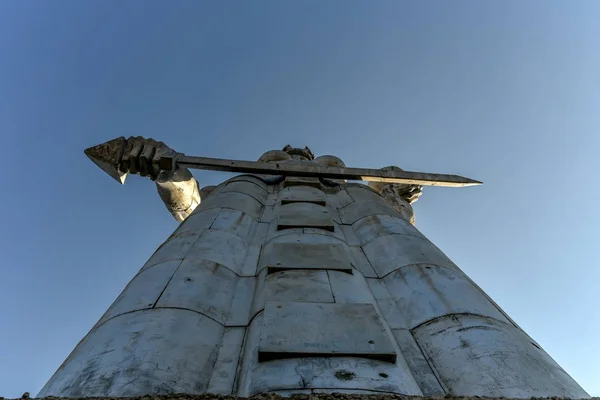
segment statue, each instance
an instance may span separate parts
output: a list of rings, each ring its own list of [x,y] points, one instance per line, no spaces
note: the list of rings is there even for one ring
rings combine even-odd
[[[36,397],[117,397],[175,393],[212,393],[248,397],[267,392],[281,395],[323,393],[389,394],[439,396],[445,395],[520,398],[557,396],[576,399],[590,396],[480,288],[414,226],[412,203],[420,197],[423,185],[466,186],[480,182],[450,175],[407,172],[393,166],[378,170],[346,167],[341,159],[330,155],[316,156],[306,147],[266,151],[257,162],[186,156],[155,140],[136,137],[116,139],[85,151],[88,157],[121,184],[129,172],[153,179],[168,210],[181,224],[147,261],[89,333],[85,336]],[[188,167],[243,172],[215,187],[200,188]]]

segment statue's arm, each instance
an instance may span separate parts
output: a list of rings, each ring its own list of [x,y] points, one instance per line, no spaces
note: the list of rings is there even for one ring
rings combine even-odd
[[[160,197],[169,211],[178,222],[186,219],[200,203],[201,197],[198,183],[187,168],[179,168],[174,171],[161,171],[158,167],[158,160],[165,155],[171,155],[177,152],[168,147],[165,143],[141,137],[129,137],[122,157],[121,164],[125,172],[137,174],[148,177],[155,182]]]

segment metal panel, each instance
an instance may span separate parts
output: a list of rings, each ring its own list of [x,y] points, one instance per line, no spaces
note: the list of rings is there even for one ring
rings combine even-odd
[[[186,259],[182,263],[164,291],[158,302],[156,307],[163,307],[186,308],[208,316],[222,324],[225,324],[232,302],[238,279],[237,275],[229,269],[210,261],[197,259],[192,260]]]
[[[262,214],[260,218],[260,222],[267,223],[269,223],[275,219],[276,219],[277,215],[275,208],[280,206],[272,205],[274,206],[265,206]]]
[[[308,186],[293,186],[282,190],[279,194],[279,198],[282,205],[297,202],[309,202],[320,205],[325,206],[326,204],[326,194],[321,190],[314,187]]]
[[[444,396],[446,393],[440,384],[422,352],[413,337],[410,331],[406,329],[394,329],[392,331],[398,345],[404,357],[408,364],[415,379],[419,385],[424,396]]]
[[[267,267],[273,271],[287,269],[325,269],[340,270],[348,272],[353,271],[347,255],[346,249],[343,245],[335,244],[291,243],[275,243],[271,242],[264,247],[259,264],[260,268]]]
[[[409,235],[399,235],[395,234],[378,237],[362,247],[369,261],[377,273],[380,278],[395,270],[402,267],[413,264],[426,263],[444,266],[455,266],[450,259],[443,254],[437,247],[427,240],[422,239]]]
[[[364,277],[369,278],[376,278],[377,274],[368,260],[360,246],[348,246],[348,253],[351,259],[351,263],[355,269],[359,271]]]
[[[324,355],[357,356],[392,362],[396,362],[396,353],[379,317],[372,304],[336,304],[291,302],[287,303],[267,302],[264,313],[264,324],[259,347],[259,360],[264,361],[283,358],[308,356],[320,354]]]
[[[353,200],[345,189],[341,189],[336,193],[327,195],[327,203],[334,207],[338,208],[342,208],[355,201]]]
[[[176,309],[152,309],[129,313],[113,318],[89,333],[80,343],[40,392],[37,397],[53,396],[62,397],[106,397],[113,396],[122,397],[169,393],[205,393],[213,369],[224,328],[213,320],[192,311]]]
[[[227,184],[240,181],[243,182],[247,182],[252,183],[264,189],[265,192],[269,191],[268,190],[268,184],[263,181],[258,175],[251,175],[245,174],[243,175],[239,175],[229,179],[225,182]]]
[[[284,188],[295,186],[311,186],[317,188],[321,188],[322,186],[319,178],[307,177],[297,177],[287,176],[284,181]]]
[[[249,215],[237,210],[229,209],[221,209],[218,215],[210,227],[213,230],[221,230],[229,232],[247,241],[248,241],[255,227],[258,223]]]
[[[328,277],[327,272],[322,270],[313,271],[305,270],[290,270],[273,273],[266,276],[265,287],[265,298],[267,302],[271,301],[288,302],[326,302],[333,303],[334,300]]]
[[[278,216],[278,229],[284,229],[300,227],[307,227],[318,228],[333,231],[334,227],[331,213],[328,208],[310,203],[293,203],[281,206],[277,208]]]
[[[336,303],[352,303],[375,304],[375,300],[372,295],[365,279],[361,274],[349,274],[344,272],[328,270],[327,272],[334,298]]]
[[[341,224],[343,225],[339,225],[339,229],[338,232],[341,231],[345,241],[348,245],[353,246],[358,246],[361,244],[359,240],[354,231],[353,227],[349,225],[345,225]]]
[[[144,265],[140,271],[153,265],[167,261],[174,260],[180,260],[185,258],[193,244],[198,240],[203,231],[194,234],[184,235],[171,238],[164,242],[156,251]]]
[[[254,245],[261,245],[265,243],[270,224],[268,223],[261,223],[263,222],[256,224],[256,228],[249,241],[249,244]]]
[[[450,393],[457,396],[478,396],[515,398],[548,397],[553,396],[576,399],[590,397],[546,352],[534,345],[522,331],[511,325],[490,318],[468,315],[456,315],[437,319],[413,330],[414,336],[430,363],[435,369],[441,384]]]
[[[216,194],[212,193],[206,200],[201,201],[200,205],[198,205],[192,214],[193,215],[204,210],[215,208],[228,208],[241,211],[249,215],[258,220],[262,214],[263,204],[259,201],[249,195],[238,192],[227,192],[225,193],[221,192]]]
[[[254,295],[256,283],[256,277],[239,277],[234,293],[234,296],[225,326],[247,326],[250,320],[250,313]]]
[[[388,275],[384,281],[395,300],[398,308],[405,317],[410,329],[428,320],[452,313],[468,313],[484,315],[508,322],[502,313],[487,300],[464,276],[458,269],[427,264],[419,264],[403,267]]]
[[[243,266],[238,274],[241,276],[256,276],[258,262],[262,246],[258,245],[251,245],[247,247],[247,251]]]
[[[254,198],[264,204],[266,201],[267,195],[267,191],[262,187],[253,182],[243,181],[235,181],[229,183],[223,188],[222,193],[234,192],[246,194]]]
[[[391,392],[409,395],[422,395],[420,390],[403,358],[399,355],[397,363],[393,363],[359,357],[311,357],[282,359],[258,363],[258,349],[263,321],[261,312],[251,323],[244,348],[244,355],[240,370],[240,377],[237,396],[248,397],[263,392],[286,390],[305,390],[311,388],[356,389],[373,390],[383,392]]]
[[[388,325],[392,329],[408,329],[408,323],[398,308],[395,300],[389,292],[387,287],[382,279],[366,279],[368,285],[377,303],[378,312],[382,315]]]
[[[377,193],[371,188],[367,185],[359,183],[348,183],[345,188],[348,193],[352,199],[356,202],[367,202],[372,201],[379,202],[385,205],[385,200]]]
[[[210,227],[213,222],[221,210],[220,208],[212,208],[194,213],[184,220],[184,221],[173,234],[172,237],[180,236],[184,235],[197,234]]]
[[[205,231],[200,238],[189,251],[186,258],[191,259],[203,259],[212,261],[225,266],[235,272],[239,275],[244,264],[247,250],[247,246],[246,242],[234,235],[228,232],[209,229]]]
[[[152,308],[171,279],[181,262],[178,260],[163,263],[147,268],[138,274],[131,280],[123,291],[106,312],[100,320],[98,324],[102,323],[108,319],[121,314],[137,310]]]
[[[340,210],[341,219],[342,223],[351,225],[362,218],[373,215],[388,215],[399,218],[403,217],[389,205],[380,201],[361,201],[359,200],[341,209]]]
[[[228,395],[232,393],[243,341],[246,328],[241,327],[236,327],[225,329],[219,350],[217,359],[207,389],[207,393]]]
[[[357,236],[360,240],[361,244],[363,245],[378,237],[393,234],[398,234],[411,235],[422,239],[427,240],[425,236],[420,233],[411,223],[401,218],[388,215],[372,215],[361,219],[354,223],[352,227],[355,231]]]

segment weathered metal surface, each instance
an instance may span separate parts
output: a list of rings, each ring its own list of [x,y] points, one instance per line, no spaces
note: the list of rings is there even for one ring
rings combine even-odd
[[[206,392],[221,341],[224,329],[219,323],[192,311],[176,309],[151,309],[124,314],[109,320],[92,331],[84,338],[40,392],[37,397],[50,396],[69,397],[124,396],[140,396],[150,393],[201,393]]]
[[[284,188],[296,186],[311,186],[319,189],[322,187],[320,179],[315,177],[309,177],[301,178],[293,176],[289,176],[285,178],[283,184]]]
[[[348,193],[345,189],[342,189],[347,186],[345,185],[338,187],[338,191],[332,194],[327,194],[327,203],[334,207],[339,209],[343,208],[353,202],[354,200]]]
[[[259,258],[262,247],[261,245],[248,245],[247,250],[242,267],[238,275],[243,276],[255,276],[257,272]]]
[[[283,205],[296,202],[309,202],[324,206],[326,205],[326,194],[321,190],[317,188],[309,186],[294,186],[286,188],[279,192],[279,199],[281,204]]]
[[[204,231],[201,237],[189,250],[187,256],[188,259],[202,259],[209,260],[222,265],[230,269],[240,276],[244,264],[247,248],[246,242],[233,234],[229,232],[209,229]]]
[[[217,215],[224,209],[218,208],[210,208],[212,209],[201,210],[193,213],[178,227],[172,235],[172,237],[190,235],[197,234],[210,227],[217,217]]]
[[[202,201],[198,207],[197,206],[192,215],[203,210],[214,208],[228,208],[241,211],[251,216],[258,221],[263,211],[263,204],[254,198],[246,194],[238,192],[228,192],[224,193],[220,192],[221,193],[212,194],[207,199]]]
[[[453,187],[462,187],[482,184],[478,181],[454,175],[392,170],[370,169],[362,168],[332,167],[319,165],[311,162],[283,163],[272,163],[258,162],[179,155],[175,157],[167,156],[160,159],[160,169],[173,170],[177,167],[203,169],[233,172],[240,172],[258,174],[268,174],[301,177],[311,177],[316,176],[320,178],[397,183]]]
[[[414,336],[436,373],[441,384],[447,392],[460,396],[474,396],[520,398],[557,396],[571,398],[585,398],[590,397],[549,355],[532,343],[523,332],[511,325],[494,319],[470,315],[451,315],[431,321],[413,330]]]
[[[328,270],[327,273],[331,287],[331,290],[336,303],[352,303],[375,304],[375,300],[364,277],[359,272],[350,274],[345,272],[336,271],[332,270]]]
[[[348,246],[348,254],[351,260],[351,265],[361,273],[364,277],[369,278],[376,278],[377,274],[372,266],[366,257],[363,250],[360,246]]]
[[[438,249],[410,224],[413,214],[408,202],[417,195],[399,184],[376,185],[380,193],[364,185],[314,177],[238,176],[205,191],[200,205],[151,258],[50,381],[41,395],[123,396],[156,393],[194,393],[211,392],[249,396],[261,393],[394,393],[408,395],[472,394],[588,397],[525,333],[504,322],[510,319]],[[310,150],[291,149],[267,154],[272,167],[281,161],[316,172],[299,158],[311,159]],[[324,156],[312,165],[340,166],[338,159]]]
[[[394,234],[379,237],[371,241],[362,247],[367,258],[377,273],[379,277],[383,277],[391,272],[408,265],[425,263],[443,266],[454,266],[451,260],[447,257],[435,246],[427,240],[418,238],[411,235],[402,235]]]
[[[218,215],[210,227],[213,230],[221,230],[229,232],[239,237],[245,241],[248,242],[255,229],[258,224],[254,218],[238,210],[229,209],[221,209]]]
[[[230,182],[223,188],[222,193],[233,192],[243,193],[248,195],[254,198],[258,201],[264,204],[266,201],[268,193],[262,186],[258,185],[254,182],[242,181],[234,181]]]
[[[241,277],[238,279],[236,287],[234,291],[234,296],[227,318],[225,325],[229,327],[240,326],[248,326],[251,316],[250,314],[256,288],[257,278],[253,276],[251,277]]]
[[[109,319],[121,314],[137,310],[152,308],[158,300],[181,263],[181,261],[171,261],[152,266],[140,272],[131,280],[123,291],[99,321],[100,324]]]
[[[372,390],[379,392],[401,393],[409,395],[422,395],[420,390],[403,358],[399,355],[396,363],[360,357],[304,357],[258,362],[258,350],[263,323],[262,313],[255,317],[249,329],[244,347],[244,355],[240,370],[240,375],[237,395],[247,397],[257,394],[271,391],[292,390],[302,391],[309,389]]]
[[[393,329],[392,331],[397,343],[409,366],[411,371],[421,390],[425,396],[442,396],[446,394],[436,377],[433,371],[411,333],[408,329]]]
[[[201,232],[180,235],[170,238],[161,245],[144,265],[142,270],[153,265],[167,261],[176,260],[182,260],[188,253],[193,244],[198,240],[200,236],[204,231],[199,231]]]
[[[341,244],[300,243],[296,242],[288,243],[281,243],[271,242],[264,247],[259,264],[259,268],[267,267],[271,270],[296,269],[324,269],[350,271],[352,268],[346,252],[346,248]],[[312,236],[307,234],[299,234],[305,237]],[[295,236],[297,235],[287,235],[286,238]],[[311,235],[314,237],[323,235]]]
[[[209,383],[206,392],[210,393],[227,395],[232,393],[238,365],[240,357],[242,345],[246,329],[243,327],[232,327],[230,328],[225,328],[218,354]]]
[[[411,223],[401,218],[389,215],[383,215],[379,214],[365,217],[355,222],[352,227],[356,235],[360,240],[360,244],[364,245],[379,237],[392,234],[411,235],[426,240],[425,236],[418,231]]]
[[[292,203],[281,206],[277,208],[278,216],[278,230],[284,229],[302,227],[307,227],[318,228],[333,231],[334,227],[331,213],[328,208],[312,203]]]
[[[403,267],[389,274],[384,281],[389,290],[393,295],[398,308],[407,320],[408,325],[411,329],[426,321],[448,314],[463,313],[478,314],[508,322],[502,313],[485,298],[469,281],[464,278],[464,274],[457,269],[428,264],[416,264]]]
[[[341,218],[342,223],[351,225],[363,218],[374,215],[389,215],[398,218],[402,218],[402,216],[387,204],[377,201],[370,201],[372,200],[365,201],[359,200],[352,203],[340,210]]]
[[[254,184],[259,186],[264,189],[265,193],[269,191],[269,185],[259,177],[256,175],[249,175],[247,174],[243,175],[238,175],[231,178],[224,182],[228,184],[232,182],[237,182],[237,181],[254,183]]]
[[[352,226],[341,224],[343,225],[339,225],[339,229],[338,232],[341,232],[342,235],[344,240],[348,245],[353,246],[360,246],[360,241],[356,235]]]
[[[290,302],[267,302],[264,312],[264,323],[259,348],[259,360],[265,361],[283,358],[316,355],[332,355],[366,357],[395,363],[397,355],[372,304],[337,304]]]
[[[198,312],[211,318],[224,325],[227,319],[239,277],[228,268],[210,261],[198,259],[186,259],[181,264],[164,290],[155,306],[160,307],[183,308]]]
[[[389,291],[387,287],[382,279],[368,279],[366,280],[372,294],[376,301],[378,311],[391,329],[408,329],[408,323],[403,315],[397,307],[396,300]]]
[[[265,277],[265,300],[268,302],[274,301],[281,302],[322,302],[333,303],[334,299],[328,276],[328,272],[324,270],[318,270],[314,271],[306,270],[290,270],[276,272],[269,274]]]

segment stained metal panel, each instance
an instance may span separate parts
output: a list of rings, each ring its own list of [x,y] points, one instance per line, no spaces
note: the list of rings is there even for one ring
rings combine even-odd
[[[426,240],[425,236],[420,233],[411,223],[402,218],[388,215],[372,215],[363,218],[355,222],[352,226],[357,236],[360,240],[360,244],[364,245],[372,240],[382,236],[393,234],[398,234],[411,235]]]
[[[194,213],[187,218],[185,220],[177,229],[173,234],[172,237],[186,235],[197,234],[210,227],[213,222],[222,209],[218,208],[213,208],[204,210]]]
[[[209,318],[192,311],[177,309],[151,309],[124,314],[109,320],[92,331],[83,339],[40,392],[37,397],[51,396],[80,398],[87,397],[122,397],[172,393],[206,393],[224,329],[221,325]]]
[[[288,270],[270,274],[266,276],[265,287],[265,298],[267,302],[271,301],[286,302],[323,302],[334,303],[332,291],[326,271],[320,270],[313,271],[307,270]]]
[[[429,363],[434,366],[439,380],[446,391],[458,396],[474,396],[515,398],[546,397],[554,396],[574,399],[590,397],[547,353],[535,345],[523,332],[512,325],[489,318],[470,315],[454,315],[436,319],[413,330],[414,337],[423,351]]]
[[[250,216],[238,210],[228,209],[221,209],[218,215],[210,227],[213,230],[221,230],[229,232],[237,236],[246,241],[248,241],[255,228],[258,223]]]
[[[316,188],[321,188],[321,183],[319,178],[305,177],[294,177],[288,176],[290,177],[285,177],[284,184],[284,188],[295,186],[312,186]]]
[[[172,237],[163,243],[143,266],[141,270],[156,264],[172,260],[180,260],[185,258],[193,244],[198,240],[200,236],[204,231],[201,231],[197,233]]]
[[[292,186],[294,187],[289,187],[279,192],[279,198],[282,205],[297,202],[308,202],[324,206],[326,205],[326,194],[321,190],[317,188],[309,186]]]
[[[247,246],[246,242],[233,234],[229,232],[209,229],[204,231],[201,237],[190,249],[186,257],[189,259],[203,259],[212,261],[225,266],[240,276],[245,259],[247,250]]]
[[[437,379],[432,369],[409,330],[405,329],[393,329],[392,332],[401,351],[410,368],[413,375],[423,393],[424,396],[444,396],[446,393]]]
[[[233,181],[235,182],[230,182],[223,188],[222,193],[234,192],[243,193],[248,195],[254,198],[264,204],[266,200],[268,192],[262,187],[253,182],[243,181]]]
[[[342,223],[352,225],[357,221],[368,216],[377,215],[388,215],[399,218],[403,217],[389,205],[380,201],[364,201],[358,200],[339,210]]]
[[[264,247],[259,264],[262,267],[269,267],[269,271],[274,271],[288,269],[327,269],[351,272],[352,268],[347,255],[346,249],[343,245],[337,244],[301,243],[296,242],[288,243],[274,243],[272,242]]]
[[[123,291],[100,320],[99,324],[111,318],[121,314],[137,310],[152,308],[171,279],[181,262],[178,260],[158,264],[148,268],[139,273],[131,280]]]
[[[218,354],[207,389],[207,393],[228,395],[232,393],[243,341],[246,328],[240,327],[225,328]]]
[[[349,274],[344,272],[329,270],[327,273],[333,294],[336,303],[352,303],[375,304],[375,300],[364,277],[360,274]]]
[[[382,315],[388,325],[392,329],[408,329],[408,324],[406,319],[397,306],[396,301],[389,292],[387,287],[382,279],[370,279],[366,279],[368,285],[377,303],[378,312]]]
[[[263,361],[293,357],[306,357],[312,355],[321,355],[358,356],[392,362],[396,362],[396,353],[381,321],[372,304],[336,304],[289,302],[288,303],[268,302],[265,307],[264,316],[264,324],[259,347],[259,360]]]
[[[379,237],[371,241],[362,247],[367,258],[377,273],[379,277],[383,277],[389,273],[407,265],[425,263],[443,266],[455,266],[450,259],[428,240],[418,238],[411,235],[402,235],[394,234]]]
[[[234,292],[234,296],[225,325],[228,326],[247,326],[250,320],[250,312],[253,301],[256,284],[256,277],[240,277],[238,280],[237,285]]]
[[[447,314],[460,313],[480,314],[508,322],[502,313],[483,296],[480,291],[471,284],[458,269],[428,264],[418,264],[403,267],[388,275],[384,281],[396,303],[398,308],[405,317],[410,329],[424,322]]]
[[[229,269],[214,262],[198,259],[186,259],[182,263],[162,294],[156,306],[161,307],[173,307],[193,310],[208,316],[222,324],[225,324],[233,299],[239,277]]]
[[[364,277],[369,278],[376,278],[377,274],[372,266],[366,257],[361,247],[359,246],[349,246],[347,247],[352,266],[361,273]]]
[[[262,214],[263,204],[252,196],[238,192],[221,192],[214,194],[213,193],[205,200],[201,201],[200,205],[198,205],[192,214],[193,215],[204,210],[215,208],[228,208],[241,211],[249,215],[258,220]]]
[[[277,207],[278,219],[278,229],[283,229],[303,227],[307,227],[318,228],[333,231],[334,227],[332,216],[328,208],[312,203],[293,203]]]

